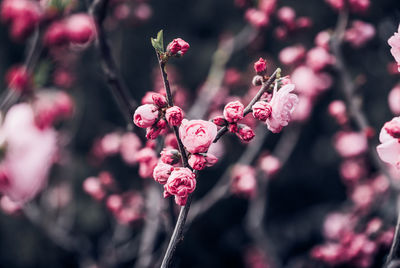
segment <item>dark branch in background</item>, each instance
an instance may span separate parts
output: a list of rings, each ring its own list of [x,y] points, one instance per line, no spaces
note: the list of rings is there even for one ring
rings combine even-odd
[[[367,118],[361,109],[360,104],[354,96],[355,89],[355,85],[346,66],[344,58],[341,49],[344,34],[348,23],[349,13],[347,8],[340,12],[339,15],[336,27],[331,43],[332,51],[336,58],[336,68],[337,68],[341,84],[341,88],[345,97],[349,111],[349,113],[359,129],[363,131],[369,128],[370,124]],[[395,234],[391,249],[386,262],[385,267],[398,267],[393,262],[399,262],[400,258],[400,213],[398,213],[398,217]],[[384,163],[380,160],[376,150],[376,145],[369,142],[369,152],[378,170],[387,177],[391,187],[392,193],[397,192],[398,188]]]
[[[42,50],[41,41],[41,28],[38,26],[35,30],[33,35],[27,48],[27,55],[25,60],[24,65],[26,69],[29,74],[33,73],[39,59]],[[10,88],[8,88],[1,94],[4,96],[1,96],[0,111],[4,112],[17,102],[21,94]]]
[[[106,37],[105,28],[104,30],[103,24],[107,14],[109,0],[94,0],[89,10],[90,15],[94,18],[97,29],[97,35],[96,46],[100,55],[103,71],[106,77],[107,83],[113,96],[115,99],[130,129],[132,126],[132,116],[134,109],[137,104],[131,96],[127,87],[122,79],[116,63],[113,57],[111,49]]]
[[[234,53],[244,48],[254,40],[258,32],[253,26],[247,26],[236,35],[222,42],[212,56],[212,63],[207,78],[197,99],[188,113],[188,118],[203,118],[207,112],[210,104],[221,87],[225,74],[226,65]]]
[[[192,195],[189,195],[186,205],[181,208],[175,228],[171,238],[166,252],[163,259],[161,266],[162,268],[166,268],[169,264],[172,259],[174,253],[177,245],[181,238],[183,233],[184,227],[186,220],[190,207],[192,199]],[[261,97],[269,88],[275,80],[280,70],[278,67],[265,83],[263,84],[260,89],[244,110],[244,116],[251,112],[252,107]],[[163,76],[164,82],[167,92],[167,98],[169,98],[168,89],[169,91],[169,85],[165,71],[163,64],[159,57],[160,68]],[[219,130],[216,137],[212,143],[215,143],[228,131],[226,126]],[[178,143],[180,142],[179,133],[175,133],[177,137]],[[171,98],[171,101],[168,100],[169,104],[173,104]],[[183,155],[181,151],[182,157]],[[184,161],[183,157],[182,160]],[[186,154],[184,150],[183,151]]]
[[[266,212],[267,204],[267,189],[271,178],[266,174],[263,176],[258,176],[258,185],[256,197],[250,200],[249,206],[246,217],[246,226],[247,232],[251,237],[257,246],[268,253],[267,257],[273,267],[280,267],[279,259],[277,258],[272,245],[268,238],[268,237],[262,223],[263,223]],[[297,143],[301,132],[301,128],[298,124],[286,130],[276,146],[272,154],[278,158],[281,164],[281,169],[285,166]]]

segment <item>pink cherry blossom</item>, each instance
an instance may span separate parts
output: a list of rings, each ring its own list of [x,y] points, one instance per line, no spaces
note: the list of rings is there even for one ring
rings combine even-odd
[[[180,154],[178,150],[174,148],[167,148],[169,147],[165,148],[161,151],[161,156],[160,160],[165,163],[171,165],[176,164],[179,162],[180,158]]]
[[[293,111],[292,116],[292,121],[302,122],[308,119],[312,111],[313,105],[313,100],[309,97],[305,95],[299,95],[299,101],[297,105],[296,104],[296,109]]]
[[[293,46],[287,47],[281,50],[279,54],[279,59],[283,64],[288,65],[294,64],[300,61],[304,58],[305,54],[305,50],[304,46],[300,45],[297,45]]]
[[[158,182],[163,185],[166,183],[171,173],[174,169],[173,166],[166,164],[162,162],[159,162],[155,168],[154,167],[153,176],[154,180]]]
[[[180,125],[182,121],[184,116],[183,112],[181,108],[177,106],[174,106],[167,109],[165,114],[166,118],[166,119],[170,125],[174,126],[178,126]]]
[[[255,170],[251,166],[243,165],[235,165],[232,171],[231,176],[231,190],[234,194],[248,198],[250,198],[254,196],[256,192],[257,184],[256,178],[255,175]]]
[[[316,46],[321,47],[327,50],[329,50],[329,43],[331,38],[331,34],[327,31],[320,31],[316,36],[314,42]]]
[[[307,65],[316,71],[320,71],[321,70],[327,66],[332,64],[335,62],[335,58],[330,54],[329,54],[327,50],[321,47],[315,47],[308,51],[306,61]]]
[[[238,129],[236,133],[236,134],[242,141],[247,142],[251,141],[255,136],[255,134],[253,130],[248,126],[244,124],[240,124],[238,125]]]
[[[400,73],[400,25],[399,23],[398,31],[394,33],[394,35],[389,38],[388,43],[391,47],[390,53],[391,51],[391,53],[395,59],[398,65],[398,70]]]
[[[262,101],[257,101],[252,107],[252,113],[254,117],[255,118],[259,120],[264,121],[271,115],[272,109],[272,108],[269,103]]]
[[[295,84],[291,84],[287,85],[283,85],[278,92],[277,88],[277,84],[275,87],[273,92],[273,96],[270,102],[272,108],[272,112],[270,117],[266,121],[269,130],[273,132],[273,133],[277,133],[281,131],[283,127],[288,125],[289,121],[291,120],[291,116],[298,102],[298,98],[296,94],[291,93],[295,88]]]
[[[136,109],[136,110],[133,117],[134,121],[134,122],[138,127],[145,128],[150,127],[157,121],[159,114],[158,107],[152,104],[145,104],[140,106]]]
[[[345,40],[351,44],[354,48],[358,48],[361,47],[375,36],[375,29],[373,25],[359,20],[355,20],[354,22],[353,20],[351,27],[345,32],[344,39]]]
[[[272,155],[266,155],[260,159],[259,164],[260,169],[264,172],[269,176],[273,176],[280,170],[281,166],[281,161],[276,157]]]
[[[244,113],[243,115],[244,109],[244,105],[239,101],[232,101],[234,102],[229,102],[229,103],[225,105],[223,113],[225,118],[228,122],[233,123],[237,122],[242,119],[243,119]]]
[[[389,107],[393,114],[396,115],[400,115],[400,84],[397,84],[390,92],[388,96],[388,101]]]
[[[189,159],[188,161],[190,166],[195,170],[203,170],[206,166],[207,161],[205,157],[203,155],[199,154],[192,154]]]
[[[208,121],[200,120],[188,120],[184,119],[179,129],[179,135],[185,148],[191,153],[201,153],[206,152],[212,143],[215,138],[217,134],[217,126],[213,123]]]
[[[335,136],[334,143],[335,148],[338,153],[343,157],[354,157],[366,152],[368,149],[368,144],[367,139],[364,133],[359,132],[341,131]]]
[[[269,17],[264,12],[254,8],[251,8],[247,9],[245,14],[245,18],[249,23],[255,27],[260,28],[267,26],[269,23]]]
[[[397,131],[393,131],[398,128],[394,126],[400,126],[400,117],[395,117],[390,121],[385,124],[380,133],[379,137],[381,144],[377,146],[377,150],[378,154],[382,161],[383,161],[399,168],[400,168],[399,155],[400,157],[400,144],[398,138],[393,137]],[[388,126],[392,126],[389,129]],[[391,134],[388,133],[393,133]]]
[[[95,23],[92,17],[84,13],[80,13],[69,16],[71,17],[66,18],[65,23],[65,27],[67,36],[69,41],[74,44],[84,45],[88,43],[94,39],[96,34],[96,28]]]
[[[305,66],[300,66],[295,69],[291,76],[291,80],[296,86],[296,92],[304,94],[310,97],[314,97],[331,86],[332,82],[332,78],[328,75],[324,73],[319,73],[315,72],[312,68]]]
[[[183,206],[185,205],[189,194],[190,194],[195,190],[196,184],[196,175],[188,168],[175,168],[169,177],[167,182],[164,186],[164,196],[166,197],[171,195],[175,195],[175,201],[178,205]]]
[[[84,191],[90,195],[92,197],[97,200],[100,200],[104,198],[106,193],[105,193],[104,189],[103,189],[99,179],[95,177],[90,177],[86,179],[85,179],[83,183],[83,187]]]
[[[132,165],[136,163],[137,162],[136,155],[139,150],[141,146],[141,142],[139,138],[136,134],[130,132],[123,135],[122,135],[120,143],[120,153],[122,158],[128,165]]]
[[[287,6],[283,6],[285,7],[281,7],[277,12],[277,15],[278,19],[290,28],[291,27],[293,27],[295,22],[296,14],[293,8]]]
[[[3,193],[11,198],[14,202],[24,203],[30,200],[46,185],[48,172],[53,163],[57,151],[56,142],[57,140],[56,133],[53,129],[49,128],[41,130],[36,127],[34,120],[34,113],[32,109],[28,104],[22,103],[13,106],[6,115],[4,123],[1,127],[0,132],[7,143],[6,154],[1,164],[5,171],[7,183],[2,183],[0,188]]]

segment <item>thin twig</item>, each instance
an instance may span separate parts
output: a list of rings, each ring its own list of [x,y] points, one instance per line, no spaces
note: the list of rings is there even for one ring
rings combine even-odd
[[[103,26],[103,23],[106,17],[108,8],[109,0],[95,0],[89,8],[89,12],[96,22],[97,34],[96,46],[100,55],[103,71],[106,77],[107,83],[114,98],[117,103],[119,108],[125,119],[129,129],[132,125],[132,116],[134,108],[137,104],[130,95],[129,90],[121,76],[114,58],[109,44],[107,40],[105,30]]]

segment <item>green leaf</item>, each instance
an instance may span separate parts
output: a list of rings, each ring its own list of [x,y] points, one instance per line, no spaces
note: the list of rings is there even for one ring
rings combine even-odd
[[[43,87],[48,81],[51,69],[51,63],[48,61],[42,61],[39,65],[34,75],[34,83],[36,87]]]
[[[164,53],[163,33],[163,30],[160,30],[157,35],[157,38],[151,38],[151,41],[152,45],[157,52],[160,53]]]

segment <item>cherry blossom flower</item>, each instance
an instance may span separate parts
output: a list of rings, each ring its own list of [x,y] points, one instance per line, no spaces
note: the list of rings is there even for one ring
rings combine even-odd
[[[133,117],[135,125],[139,127],[144,128],[150,127],[157,121],[159,114],[158,107],[152,104],[146,104],[139,106],[136,110]]]
[[[296,94],[290,93],[295,90],[295,85],[289,84],[290,85],[285,85],[281,87],[279,91],[277,89],[277,85],[275,86],[272,99],[271,98],[270,104],[272,108],[272,112],[270,117],[266,121],[269,130],[273,132],[273,133],[277,133],[281,131],[283,127],[288,125],[289,121],[291,120],[291,116],[298,102],[298,98]]]
[[[398,70],[400,73],[400,25],[399,23],[398,31],[394,33],[394,35],[389,38],[388,43],[391,47],[390,53],[391,51],[391,53],[395,59],[398,65]]]
[[[56,132],[51,128],[41,130],[37,128],[34,119],[34,113],[32,109],[28,104],[22,103],[13,106],[6,115],[3,126],[1,126],[0,133],[4,138],[7,145],[5,157],[0,165],[3,167],[6,175],[6,181],[2,180],[0,189],[3,193],[11,198],[14,202],[24,203],[34,198],[39,191],[46,185],[47,180],[47,176],[55,158],[57,150],[56,141],[57,141]]]
[[[183,206],[185,205],[189,194],[190,194],[195,190],[196,184],[196,177],[194,173],[188,168],[175,168],[169,177],[167,182],[164,186],[164,197],[167,197],[171,195],[175,195],[175,201],[178,205]]]
[[[200,120],[188,120],[184,119],[181,124],[179,131],[179,135],[181,139],[183,144],[190,153],[201,153],[206,152],[212,143],[215,138],[217,134],[217,126],[213,123],[208,121]]]
[[[400,157],[400,144],[398,139],[400,138],[399,134],[400,126],[400,117],[395,117],[384,125],[380,133],[379,139],[381,144],[377,146],[377,151],[382,161],[383,161],[399,168],[400,168],[399,155]]]

